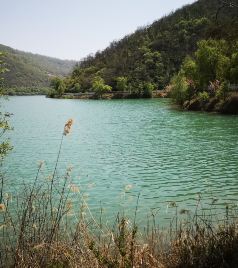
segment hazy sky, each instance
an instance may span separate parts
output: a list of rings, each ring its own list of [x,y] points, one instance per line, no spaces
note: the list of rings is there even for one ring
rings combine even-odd
[[[1,14],[0,39],[0,43],[21,50],[66,59],[73,59],[77,60],[106,47],[111,41],[120,39],[125,35],[133,32],[139,27],[150,23],[164,15],[186,4],[196,2],[193,0],[0,0]]]

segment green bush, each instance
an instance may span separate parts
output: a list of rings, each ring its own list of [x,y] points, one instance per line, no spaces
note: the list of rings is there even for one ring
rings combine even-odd
[[[64,93],[66,89],[66,86],[64,80],[58,77],[54,77],[51,81],[51,87],[56,91],[57,95],[62,96]]]
[[[127,77],[117,77],[116,80],[116,89],[119,91],[126,91],[128,87],[128,81]]]
[[[236,52],[232,55],[231,60],[231,68],[230,72],[231,80],[232,83],[238,83],[238,52]],[[238,48],[238,45],[237,46]]]
[[[209,100],[209,96],[208,92],[204,91],[203,92],[199,92],[198,97],[201,102],[203,102],[203,103],[208,101]]]
[[[97,97],[102,97],[103,94],[107,92],[110,92],[112,90],[111,86],[105,84],[104,78],[103,80],[100,76],[96,76],[94,79],[92,87],[93,91],[99,96]]]
[[[229,91],[229,83],[226,81],[222,83],[216,93],[216,97],[219,99],[225,100],[227,98]]]
[[[50,90],[47,96],[47,97],[52,98],[54,98],[56,95],[56,91],[52,89],[53,90]]]
[[[176,75],[172,78],[171,83],[172,88],[171,93],[172,98],[179,104],[183,104],[189,97],[189,85],[186,79],[186,78],[182,72],[179,72],[178,75]]]
[[[152,97],[152,93],[154,89],[155,86],[151,83],[147,82],[148,83],[144,83],[143,90],[143,97],[151,98]]]

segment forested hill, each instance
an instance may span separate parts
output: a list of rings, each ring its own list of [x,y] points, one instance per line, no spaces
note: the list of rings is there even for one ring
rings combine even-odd
[[[7,87],[30,87],[32,86],[37,87],[48,86],[51,76],[65,76],[69,74],[72,70],[75,63],[74,61],[62,60],[41,55],[23,52],[4,45],[0,45],[0,51],[4,53],[4,57],[3,59],[6,64],[6,68],[10,70],[2,75],[4,79],[4,85]]]
[[[89,56],[83,59],[74,69],[71,76],[64,81],[66,84],[66,91],[74,90],[84,91],[93,90],[93,83],[101,83],[111,86],[113,90],[122,90],[126,88],[137,93],[146,87],[150,89],[152,87],[162,89],[179,69],[184,58],[188,55],[192,55],[197,48],[197,42],[203,39],[224,39],[233,44],[238,38],[238,0],[229,1],[209,0],[199,0],[192,4],[185,6],[178,10],[148,26],[142,27],[135,31],[133,34],[126,36],[121,40],[112,42],[105,50],[98,52],[93,56]]]

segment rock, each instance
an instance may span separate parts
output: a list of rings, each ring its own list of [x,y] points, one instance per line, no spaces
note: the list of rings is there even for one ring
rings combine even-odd
[[[222,107],[221,105],[220,111],[225,114],[238,114],[238,95],[234,95],[232,96],[231,96],[223,102]]]
[[[197,99],[192,99],[187,105],[187,110],[198,111],[202,109],[201,104],[199,100],[200,99],[195,98]]]
[[[211,98],[204,106],[204,110],[210,112],[214,111],[216,106],[218,102],[219,101],[215,98]]]

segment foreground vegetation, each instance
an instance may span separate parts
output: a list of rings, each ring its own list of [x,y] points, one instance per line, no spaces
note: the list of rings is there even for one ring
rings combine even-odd
[[[175,211],[175,216],[172,220],[168,231],[164,231],[157,225],[155,216],[152,215],[152,219],[144,229],[140,229],[137,225],[137,213],[139,205],[139,195],[135,210],[134,218],[128,219],[123,212],[115,215],[115,221],[109,226],[103,216],[102,209],[98,219],[94,218],[88,206],[82,189],[72,182],[71,175],[72,167],[68,168],[62,177],[57,171],[63,142],[71,130],[73,122],[70,118],[65,124],[55,165],[51,176],[45,178],[42,171],[44,163],[39,163],[35,179],[32,184],[28,184],[20,191],[11,191],[3,177],[0,189],[1,196],[0,203],[0,263],[1,267],[103,267],[152,267],[236,267],[238,263],[237,255],[238,245],[237,213],[236,208],[231,209],[228,205],[224,210],[224,218],[220,220],[214,216],[213,210],[216,200],[211,200],[210,209],[207,214],[198,208],[202,205],[199,195],[194,213],[184,209],[180,210],[175,202],[168,203],[169,207]],[[184,221],[179,221],[179,212]]]

